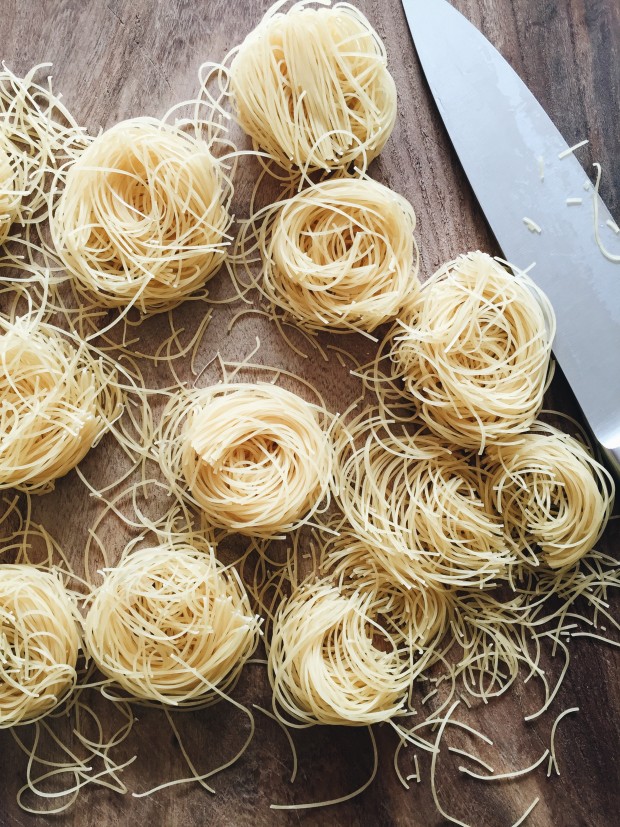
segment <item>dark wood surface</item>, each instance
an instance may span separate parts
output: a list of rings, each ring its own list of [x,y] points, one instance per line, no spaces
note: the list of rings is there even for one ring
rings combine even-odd
[[[0,9],[1,56],[15,73],[23,73],[36,62],[53,61],[55,86],[80,122],[92,131],[133,115],[162,115],[173,103],[196,95],[198,66],[205,60],[220,60],[257,22],[270,3],[261,0],[4,0]],[[214,797],[195,785],[170,789],[145,800],[88,788],[68,813],[48,819],[22,814],[13,798],[24,777],[25,761],[7,732],[0,732],[0,827],[59,825],[248,825],[319,824],[432,826],[445,823],[435,810],[428,786],[429,760],[421,760],[424,782],[407,791],[400,785],[390,761],[397,741],[387,726],[377,730],[381,761],[375,784],[354,801],[319,811],[275,813],[268,804],[314,801],[347,794],[365,781],[372,765],[367,731],[320,728],[296,735],[300,761],[299,779],[290,786],[290,751],[277,724],[258,715],[256,736],[248,752],[234,767],[213,779]],[[535,725],[524,725],[522,716],[536,707],[537,694],[520,684],[500,703],[472,713],[472,720],[495,739],[496,770],[524,767],[542,753],[555,715],[567,706],[580,706],[580,713],[561,722],[556,748],[562,776],[548,780],[543,769],[518,782],[486,786],[443,769],[440,791],[442,803],[453,815],[480,827],[511,825],[537,795],[542,799],[527,822],[534,827],[611,827],[619,823],[620,666],[617,650],[584,642],[574,645],[572,665],[556,705]],[[528,83],[570,143],[587,137],[591,141],[581,157],[586,166],[598,159],[604,168],[601,192],[616,219],[620,220],[620,147],[617,140],[620,105],[620,4],[615,0],[455,0],[455,5],[483,30]],[[370,173],[410,199],[417,213],[422,276],[428,275],[442,262],[475,247],[495,252],[494,242],[453,153],[419,70],[399,0],[356,0],[384,39],[399,92],[399,115],[394,133]],[[204,365],[218,349],[231,359],[245,355],[259,333],[262,344],[260,358],[267,364],[289,367],[313,378],[335,410],[352,397],[358,387],[338,368],[326,370],[318,358],[297,363],[272,329],[260,318],[240,322],[229,337],[225,328],[235,309],[218,307],[197,361]],[[178,745],[161,712],[143,711],[130,747],[139,757],[124,777],[135,792],[186,773]],[[48,497],[36,499],[35,512],[79,566],[88,526],[98,507],[73,473]],[[178,726],[198,767],[213,767],[234,753],[247,733],[242,713],[220,707],[182,716]],[[242,702],[269,705],[269,691],[263,667],[249,665],[234,695]],[[256,165],[242,162],[236,181],[236,213],[245,216]],[[115,464],[105,441],[84,463],[85,474],[94,479]],[[550,402],[571,412],[570,393],[559,378],[551,389]],[[108,529],[107,539],[118,554],[131,534],[118,522]],[[191,305],[177,311],[180,324],[195,325],[201,306]],[[369,353],[368,344],[353,336],[337,341],[358,354]],[[161,317],[145,325],[146,340],[162,338]],[[166,382],[145,367],[150,382]],[[403,770],[412,773],[411,761],[404,753]],[[189,377],[187,364],[179,370]]]

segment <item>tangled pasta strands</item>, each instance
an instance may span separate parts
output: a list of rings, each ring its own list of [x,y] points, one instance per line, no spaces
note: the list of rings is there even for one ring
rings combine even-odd
[[[76,666],[80,645],[80,637],[77,620],[77,607],[70,597],[58,575],[23,564],[1,564],[0,569],[0,729],[34,721],[46,715],[72,691],[77,678]]]
[[[23,310],[23,301],[30,299],[43,309],[50,298],[50,293],[64,278],[47,246],[45,227],[54,200],[50,195],[51,182],[55,177],[59,191],[69,166],[88,144],[90,140],[53,91],[50,76],[44,81],[37,78],[50,64],[35,66],[22,78],[13,73],[3,64],[0,74],[0,241],[2,248],[0,255],[0,293],[6,300],[2,312],[12,320]]]
[[[222,263],[230,240],[228,232],[232,220],[229,212],[232,184],[225,167],[212,153],[209,144],[179,127],[149,118],[136,118],[118,124],[99,135],[71,168],[51,221],[51,232],[58,254],[75,280],[77,292],[107,308],[125,308],[134,306],[144,314],[171,309],[204,285]]]
[[[128,708],[119,707],[123,720],[120,727],[107,736],[100,716],[83,699],[94,670],[78,658],[81,647],[80,618],[77,607],[79,594],[65,586],[64,581],[77,579],[62,549],[43,527],[31,520],[29,497],[23,512],[14,498],[2,518],[2,526],[7,523],[13,527],[2,540],[2,559],[14,559],[14,563],[0,565],[0,728],[8,728],[15,742],[27,758],[26,782],[17,792],[17,802],[23,811],[46,815],[67,810],[74,803],[84,785],[93,784],[127,792],[117,775],[132,759],[120,765],[111,757],[112,750],[126,739],[134,720]]]
[[[600,551],[592,550],[573,566],[560,569],[522,567],[511,583],[505,583],[493,592],[460,591],[455,595],[454,614],[451,621],[452,637],[457,652],[455,675],[462,683],[468,696],[488,702],[491,698],[508,690],[523,669],[525,684],[534,677],[544,689],[544,702],[538,710],[526,716],[526,720],[533,720],[547,710],[557,695],[569,666],[571,639],[587,636],[617,646],[620,624],[610,611],[611,594],[620,587],[620,567],[615,559]],[[554,684],[547,654],[552,660],[559,654],[565,657]],[[612,638],[607,635],[608,629],[613,632]]]
[[[422,673],[434,662],[440,642],[451,618],[453,597],[452,592],[440,586],[436,588],[413,586],[405,589],[382,564],[372,549],[345,528],[334,537],[329,537],[321,548],[320,571],[322,576],[332,581],[342,594],[357,593],[373,595],[372,612],[374,617],[381,618],[381,624],[410,649],[415,660],[415,676]]]
[[[123,406],[116,370],[106,361],[91,351],[85,343],[64,336],[56,327],[38,322],[35,316],[25,316],[13,323],[0,322],[0,488],[14,487],[23,490],[43,493],[54,488],[54,481],[74,468],[121,414]]]
[[[318,723],[339,725],[360,726],[387,720],[404,713],[413,669],[409,650],[373,618],[372,609],[373,596],[358,592],[345,595],[329,582],[317,581],[304,584],[282,603],[276,617],[268,647],[268,672],[273,691],[273,710],[277,718],[287,725],[301,727]]]
[[[90,140],[52,90],[50,76],[46,86],[35,80],[36,76],[52,64],[43,64],[33,67],[24,78],[19,78],[3,64],[0,74],[0,212],[4,212],[6,196],[10,204],[8,211],[8,226],[4,225],[5,236],[14,220],[24,227],[42,223],[49,214],[50,202],[48,192],[50,177],[53,173],[64,179],[66,167],[78,157]],[[6,179],[7,163],[11,173]]]
[[[500,446],[489,454],[487,461],[489,472],[486,478],[486,498],[503,518],[509,543],[526,564],[535,565],[542,561],[545,565],[556,569],[573,565],[595,546],[605,528],[613,507],[615,485],[610,473],[589,454],[585,446],[573,437],[545,423],[536,422],[520,441],[510,445]]]
[[[11,226],[20,214],[22,199],[26,194],[26,171],[19,163],[15,148],[2,127],[0,127],[0,244],[4,243],[10,231]]]
[[[523,595],[505,590],[501,593],[464,592],[456,596],[452,629],[456,646],[463,650],[459,654],[455,674],[461,681],[468,696],[488,703],[490,699],[504,693],[512,686],[519,676],[522,667],[526,670],[526,682],[534,675],[541,681],[549,696],[548,682],[542,662],[543,653],[534,623],[541,610],[530,609]]]
[[[509,552],[503,536],[503,526],[495,513],[484,505],[484,472],[480,465],[453,451],[418,423],[418,431],[391,432],[379,408],[364,410],[337,431],[334,495],[357,536],[372,549],[379,561],[404,588],[424,586],[487,587],[506,573],[514,558]]]
[[[344,170],[354,163],[363,171],[384,146],[394,126],[396,114],[396,87],[388,70],[385,46],[361,11],[346,3],[316,3],[320,8],[312,8],[309,0],[293,3],[285,13],[281,11],[286,2],[278,2],[270,8],[261,22],[225,60],[231,66],[220,69],[220,80],[224,75],[229,82],[236,118],[257,149],[263,150],[284,171],[305,175],[314,170]]]
[[[176,707],[201,707],[214,703],[236,683],[246,660],[251,656],[258,643],[260,619],[252,614],[246,592],[235,570],[219,563],[210,547],[197,548],[175,541],[133,552],[124,558],[116,568],[106,569],[103,583],[92,593],[84,627],[85,646],[98,667],[110,681],[111,689],[105,695],[117,700],[117,690],[126,694],[120,700],[137,700]]]
[[[255,248],[260,252],[262,278],[255,283],[271,304],[310,331],[323,330],[372,332],[380,325],[395,317],[418,292],[418,252],[414,237],[415,213],[407,200],[372,179],[334,178],[314,185],[253,215],[243,228],[237,242],[235,256],[249,273],[252,253]]]
[[[549,363],[555,327],[555,318],[549,300],[525,273],[518,271],[511,275],[498,261],[483,253],[475,252],[463,255],[443,266],[423,286],[406,319],[397,323],[383,344],[383,351],[392,364],[391,374],[386,381],[377,374],[378,360],[370,371],[370,383],[374,369],[377,389],[387,385],[387,398],[395,393],[395,386],[402,382],[400,397],[414,400],[418,408],[418,415],[432,431],[448,443],[481,452],[488,446],[516,442],[538,415],[549,379]]]
[[[46,569],[54,569],[71,578],[77,578],[64,551],[42,524],[35,522],[32,518],[32,504],[30,495],[14,495],[12,499],[4,498],[6,509],[0,517],[0,559],[1,563],[24,565]]]
[[[268,537],[291,530],[307,521],[322,507],[329,488],[332,459],[326,412],[283,388],[266,383],[231,383],[186,392],[172,397],[163,414],[154,448],[155,456],[172,490],[180,500],[193,503],[214,526],[259,537]]]
[[[43,718],[35,720],[31,727],[12,727],[11,734],[18,747],[28,759],[26,769],[26,782],[17,792],[17,803],[24,812],[47,815],[63,812],[72,806],[85,786],[94,784],[123,794],[128,790],[119,777],[125,767],[135,761],[135,755],[119,764],[113,757],[113,751],[127,739],[135,722],[129,705],[119,704],[103,713],[87,703],[87,693],[97,684],[92,684],[94,669],[92,664],[78,662],[77,683],[71,694],[66,696],[61,704]],[[115,723],[116,713],[120,713],[120,727]],[[70,598],[78,597],[77,593]]]

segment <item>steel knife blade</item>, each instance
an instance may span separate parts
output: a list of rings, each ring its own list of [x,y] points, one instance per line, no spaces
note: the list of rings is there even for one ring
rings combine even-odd
[[[445,0],[402,0],[416,50],[429,86],[459,159],[506,260],[523,270],[535,262],[531,275],[551,300],[558,320],[553,350],[591,428],[618,473],[620,463],[620,264],[605,256],[596,241],[593,209],[597,201],[599,234],[612,256],[620,254],[620,243],[607,224],[612,217],[593,187],[585,188],[588,176],[551,120],[521,78],[477,28]]]

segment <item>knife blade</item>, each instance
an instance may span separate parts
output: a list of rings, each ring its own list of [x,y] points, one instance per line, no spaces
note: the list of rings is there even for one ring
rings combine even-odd
[[[414,44],[429,86],[459,159],[506,260],[523,270],[536,263],[530,275],[548,295],[556,312],[557,330],[553,350],[593,432],[616,470],[620,474],[620,384],[617,367],[620,360],[620,264],[605,256],[596,241],[593,209],[597,203],[599,233],[614,255],[620,254],[620,247],[606,224],[613,219],[594,188],[584,189],[588,176],[553,123],[521,78],[477,28],[445,0],[402,0]]]

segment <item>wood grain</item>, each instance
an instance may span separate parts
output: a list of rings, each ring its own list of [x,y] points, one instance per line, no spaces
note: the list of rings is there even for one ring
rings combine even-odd
[[[0,11],[1,56],[17,74],[39,62],[52,60],[55,86],[80,122],[93,131],[135,114],[163,115],[170,106],[197,93],[197,70],[204,60],[219,60],[254,26],[269,4],[268,0],[96,0],[5,0]],[[289,813],[269,810],[269,803],[302,803],[340,796],[363,784],[373,764],[366,730],[317,728],[296,735],[301,768],[295,786],[288,782],[291,760],[285,738],[275,723],[259,715],[255,740],[239,763],[213,780],[215,797],[194,785],[170,789],[148,799],[136,799],[89,788],[68,813],[51,819],[23,814],[13,798],[24,777],[25,761],[7,732],[0,732],[0,827],[68,825],[258,825],[311,824],[433,827],[445,823],[436,811],[427,782],[403,789],[390,762],[397,741],[388,726],[376,730],[381,760],[376,782],[358,799],[326,810]],[[574,646],[572,667],[553,709],[534,725],[523,724],[523,715],[536,708],[537,692],[520,683],[502,702],[472,712],[470,718],[494,739],[493,758],[497,770],[527,766],[545,749],[554,715],[569,705],[582,710],[561,723],[556,737],[560,777],[547,780],[543,769],[519,782],[491,785],[459,778],[442,756],[440,798],[448,812],[479,827],[511,825],[537,795],[542,799],[527,822],[534,827],[611,827],[618,824],[620,778],[619,774],[620,666],[615,650],[584,642]],[[605,171],[601,191],[614,216],[620,221],[620,162],[617,122],[620,105],[620,4],[615,0],[455,0],[455,4],[493,41],[531,87],[569,142],[590,138],[583,162],[601,161]],[[371,174],[412,200],[417,215],[423,277],[452,256],[475,247],[495,252],[494,241],[453,152],[416,61],[399,0],[356,0],[385,41],[399,93],[399,123]],[[217,308],[197,362],[204,365],[218,349],[229,359],[244,356],[260,334],[264,363],[301,371],[315,382],[335,411],[356,393],[356,385],[342,369],[313,360],[296,360],[265,321],[251,317],[226,334],[234,308]],[[160,711],[143,710],[130,746],[139,758],[124,774],[129,787],[135,791],[186,774],[179,748]],[[98,508],[73,473],[59,482],[55,493],[35,501],[35,513],[80,567],[87,529]],[[214,767],[238,749],[248,729],[242,713],[221,707],[181,716],[179,726],[189,752],[200,767]],[[263,667],[248,665],[234,696],[243,703],[269,706],[269,691]],[[113,475],[116,461],[112,446],[104,442],[82,465],[89,478]],[[236,183],[236,215],[245,215],[257,168],[250,162],[241,165]],[[571,395],[560,375],[550,391],[549,402],[569,412],[575,411]],[[118,554],[131,534],[117,521],[106,529],[106,540]],[[177,312],[178,323],[193,328],[204,309],[190,303]],[[145,341],[156,342],[164,336],[159,316],[144,326]],[[349,335],[345,345],[358,355],[369,354],[371,346],[363,339]],[[144,373],[152,384],[163,385],[169,377],[147,366]],[[422,759],[423,775],[428,780],[429,761]],[[413,765],[405,750],[402,769]]]

